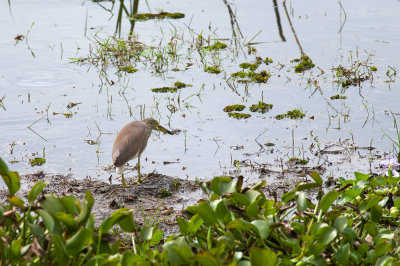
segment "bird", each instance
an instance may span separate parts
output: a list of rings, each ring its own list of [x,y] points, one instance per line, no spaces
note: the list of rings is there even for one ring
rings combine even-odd
[[[122,128],[117,135],[114,141],[112,152],[112,159],[113,163],[116,168],[116,173],[122,175],[122,186],[126,187],[123,173],[127,162],[133,159],[138,158],[137,168],[138,170],[138,178],[137,183],[141,183],[140,166],[140,157],[143,152],[147,146],[148,140],[153,130],[160,131],[172,135],[173,133],[161,126],[155,119],[151,118],[147,118],[141,121],[134,121],[129,123]]]

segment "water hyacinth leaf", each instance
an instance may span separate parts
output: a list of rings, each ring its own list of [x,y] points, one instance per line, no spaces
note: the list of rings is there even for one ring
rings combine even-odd
[[[299,191],[309,190],[312,189],[320,187],[321,185],[317,184],[319,183],[312,182],[310,183],[302,183],[296,186],[296,190]]]
[[[197,209],[197,212],[201,217],[203,219],[207,226],[211,226],[215,224],[217,222],[217,218],[214,211],[213,210],[208,202],[204,202],[200,204]]]
[[[46,227],[49,231],[51,233],[58,234],[62,233],[60,231],[60,227],[57,220],[54,219],[51,214],[44,210],[43,210],[40,209],[35,211],[40,215],[43,220],[43,222]]]
[[[93,233],[91,229],[86,228],[82,228],[77,232],[69,239],[66,242],[66,253],[70,256],[76,257],[83,249],[90,245],[90,244],[92,240]]]
[[[321,211],[324,213],[326,213],[328,209],[332,206],[333,202],[339,197],[340,193],[341,192],[334,191],[330,191],[324,195],[321,200],[320,207],[321,205]]]
[[[369,221],[364,224],[364,228],[369,235],[373,237],[374,237],[379,233],[378,230],[378,225],[374,222]]]
[[[370,219],[374,222],[379,222],[379,221],[382,217],[382,212],[383,214],[382,207],[380,205],[376,204],[371,208],[370,217]]]
[[[22,210],[26,209],[25,208],[24,205],[24,201],[20,198],[16,196],[11,196],[13,197],[8,198],[8,201],[12,204],[18,207]]]
[[[248,261],[243,260],[239,262],[238,265],[239,266],[252,266],[251,262],[249,261]]]
[[[323,245],[328,245],[331,241],[335,239],[337,235],[337,231],[335,228],[328,226],[320,229],[317,233],[316,238],[318,242],[319,243]]]
[[[306,226],[299,222],[292,222],[290,226],[291,226],[296,233],[296,234],[301,235],[305,233],[305,230]]]
[[[340,263],[340,264],[345,265],[348,263],[351,251],[349,242],[348,244],[347,242],[346,244],[340,245],[336,251],[335,250],[334,256],[335,260]]]
[[[67,212],[68,213],[74,216],[78,214],[79,212],[77,205],[78,206],[80,207],[80,203],[78,199],[76,197],[72,196],[68,196],[64,197],[59,199],[59,200],[66,210]]]
[[[311,173],[310,176],[319,186],[322,186],[323,182],[322,178],[321,177],[318,173],[314,171],[314,172]]]
[[[354,172],[355,178],[358,180],[369,180],[367,179],[371,176],[369,174],[365,174],[358,172]]]
[[[122,256],[121,261],[120,260],[121,265],[137,265],[139,262],[139,255],[133,253],[129,251],[125,252],[124,252]]]
[[[40,202],[40,204],[42,208],[50,213],[55,214],[59,212],[64,212],[65,210],[64,206],[63,205],[59,199],[53,194],[47,194],[44,200]]]
[[[339,216],[341,217],[336,218],[334,222],[334,226],[339,233],[340,233],[348,226],[348,222],[349,222],[347,217],[343,216]]]
[[[274,200],[266,200],[263,206],[264,212],[264,216],[266,217],[270,215],[274,215],[276,213],[275,202]]]
[[[33,233],[35,237],[42,237],[44,232],[44,229],[38,225],[36,224],[28,223],[29,228],[30,228]]]
[[[256,232],[261,239],[265,239],[268,238],[270,232],[270,228],[266,221],[264,220],[255,220],[250,223],[255,226],[254,227],[254,228]]]
[[[235,192],[228,196],[229,201],[233,204],[245,206],[247,206],[251,203],[250,202],[246,196],[240,193]]]
[[[351,201],[355,198],[360,195],[361,191],[361,189],[347,189],[342,196],[338,201],[339,204],[343,204]]]
[[[190,265],[191,261],[191,257],[193,256],[193,252],[187,244],[184,238],[180,237],[178,239],[166,242],[163,246],[163,250],[166,250],[168,255],[168,262],[173,265]]]
[[[251,187],[252,190],[258,190],[265,186],[267,182],[264,180],[256,184]]]
[[[18,172],[8,171],[8,174],[2,175],[2,177],[8,188],[8,191],[11,197],[12,196],[14,195],[19,191],[20,187],[20,178]]]
[[[220,192],[220,185],[221,183],[225,183],[223,187],[228,187],[229,189],[229,184],[231,184],[232,178],[227,176],[224,176],[220,177],[215,177],[211,182],[211,188],[213,191],[215,193],[221,196],[223,193],[228,193],[234,192],[234,190],[229,192],[224,192]],[[232,182],[236,184],[233,185],[236,185],[237,184],[234,182]]]
[[[101,234],[107,233],[112,227],[127,216],[130,215],[132,215],[132,211],[128,208],[122,208],[116,211],[110,216],[103,221],[100,226],[100,230]]]
[[[380,244],[381,243],[386,240],[393,240],[394,238],[394,234],[389,231],[384,229],[385,230],[381,230],[381,233],[380,231],[376,238],[376,243]]]
[[[216,266],[220,265],[219,261],[215,258],[210,253],[206,252],[203,252],[199,253],[194,256],[194,260],[201,265],[208,266],[208,265],[212,266]]]
[[[311,228],[311,233],[312,235],[316,235],[319,230],[323,228],[328,227],[328,224],[326,223],[321,222],[317,222],[313,224]]]
[[[243,252],[237,251],[234,253],[233,260],[235,261],[239,261],[241,260],[243,256]]]
[[[217,207],[215,211],[216,215],[217,215],[217,219],[225,223],[229,222],[231,220],[231,216],[227,206],[225,202],[225,201],[222,200],[217,206]]]
[[[287,203],[293,199],[294,199],[296,195],[295,191],[291,191],[287,192],[283,195],[281,199],[283,203],[284,201],[285,205]]]
[[[382,176],[378,176],[373,178],[370,180],[370,183],[371,187],[376,188],[374,187],[382,186],[382,187],[386,185],[386,177]]]
[[[150,241],[150,246],[158,245],[162,239],[164,234],[165,233],[161,230],[155,230],[152,237]]]
[[[58,220],[65,224],[68,228],[68,229],[73,230],[71,229],[77,228],[78,225],[76,221],[73,216],[64,212],[59,212],[55,215]]]
[[[250,189],[245,192],[245,194],[251,204],[252,203],[257,199],[257,197],[261,195],[261,193],[255,190]]]
[[[11,243],[11,250],[13,259],[18,260],[21,258],[21,254],[20,252],[22,244],[23,239],[21,238],[19,239],[13,240]]]
[[[344,236],[347,241],[345,242],[348,242],[353,243],[357,237],[357,235],[355,231],[351,228],[348,227],[346,228],[341,232]]]
[[[253,225],[248,222],[240,218],[241,219],[237,219],[233,220],[227,224],[227,228],[232,229],[237,229],[242,230],[248,232],[254,227],[251,226]]]
[[[306,193],[302,192],[296,192],[296,202],[298,211],[305,211],[307,208],[307,202]]]
[[[129,214],[124,216],[118,223],[122,231],[127,232],[133,232],[135,230],[136,226],[134,221],[133,218],[132,212],[131,211],[129,216]]]
[[[0,156],[0,175],[7,175],[9,174],[9,170],[7,165]]]
[[[56,234],[52,235],[51,234],[51,239],[53,244],[54,244],[55,255],[55,259],[58,263],[58,265],[67,265],[67,255],[65,249],[65,245],[63,241],[62,240],[60,235],[54,235]]]
[[[387,256],[380,257],[377,261],[375,265],[378,266],[382,266],[393,265],[391,264],[397,260],[394,257],[390,256],[387,255]]]
[[[79,216],[78,222],[80,225],[85,224],[90,216],[94,203],[94,199],[89,190],[88,189],[85,193],[86,204],[84,204],[81,212]]]
[[[277,260],[277,256],[276,253],[271,250],[264,249],[260,248],[257,248],[253,247],[255,248],[250,248],[250,259],[251,265],[257,265],[270,266],[275,265]]]
[[[142,239],[148,241],[152,239],[154,230],[155,230],[155,227],[151,226],[147,226],[143,228],[142,227],[141,235]]]
[[[48,183],[44,182],[39,182],[35,183],[31,190],[29,192],[27,198],[30,204],[32,205],[38,196],[42,191],[46,185]]]

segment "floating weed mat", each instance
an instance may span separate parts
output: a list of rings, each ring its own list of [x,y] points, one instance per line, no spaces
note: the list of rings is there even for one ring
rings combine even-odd
[[[192,85],[183,83],[183,82],[178,81],[176,82],[175,82],[173,87],[169,87],[153,88],[151,90],[152,92],[161,93],[171,93],[175,92],[179,89],[187,87],[192,87]]]
[[[135,20],[144,21],[154,19],[167,19],[165,18],[172,19],[178,19],[183,18],[186,16],[182,13],[173,13],[165,12],[162,12],[158,13],[154,13],[156,14],[150,13],[140,13],[136,14],[131,18]]]
[[[245,108],[245,106],[240,104],[236,104],[234,105],[229,105],[225,107],[224,107],[223,111],[226,112],[239,111],[243,111]]]
[[[272,109],[273,108],[273,104],[270,104],[260,101],[259,100],[258,104],[254,104],[249,107],[250,111],[253,112],[265,113]]]
[[[287,112],[288,113],[280,114],[275,116],[276,119],[279,120],[286,118],[295,119],[301,119],[305,117],[305,113],[298,109],[294,109]]]
[[[8,189],[7,202],[0,205],[0,245],[2,265],[28,264],[87,265],[141,265],[145,264],[165,265],[395,265],[400,259],[400,221],[399,217],[400,199],[400,177],[393,177],[390,170],[387,176],[377,176],[355,172],[353,180],[341,178],[330,181],[331,190],[324,188],[323,179],[317,172],[310,173],[310,182],[300,182],[280,198],[268,199],[263,192],[266,181],[250,186],[243,187],[243,175],[236,178],[226,176],[216,177],[206,182],[197,182],[207,197],[196,205],[186,207],[185,217],[176,217],[180,232],[164,239],[164,232],[158,228],[157,213],[142,225],[136,224],[132,210],[123,208],[117,210],[95,227],[95,218],[92,212],[94,198],[89,190],[82,201],[73,196],[59,197],[53,194],[44,194],[45,182],[36,182],[24,199],[15,194],[20,190],[19,174],[10,170],[0,157],[0,173]],[[169,191],[160,190],[159,197],[169,197]],[[123,232],[128,233],[130,238],[124,240],[120,237]]]
[[[302,56],[301,58],[292,60],[291,62],[293,63],[294,62],[299,64],[295,65],[295,72],[297,73],[301,73],[307,70],[313,69],[315,65],[312,61],[308,56]]]

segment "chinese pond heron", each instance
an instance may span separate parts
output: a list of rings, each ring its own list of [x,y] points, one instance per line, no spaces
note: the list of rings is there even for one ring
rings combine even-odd
[[[112,152],[112,157],[113,163],[116,168],[116,172],[122,175],[122,186],[126,186],[123,173],[127,162],[137,157],[138,159],[137,167],[138,171],[138,178],[137,182],[140,183],[141,182],[140,167],[140,157],[143,152],[147,146],[148,140],[153,130],[161,131],[172,135],[173,133],[169,131],[160,125],[154,118],[148,118],[141,121],[134,121],[124,126],[117,135],[114,141]]]

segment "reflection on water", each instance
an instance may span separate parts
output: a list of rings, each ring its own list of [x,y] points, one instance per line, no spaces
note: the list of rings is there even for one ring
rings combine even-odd
[[[246,1],[197,1],[165,2],[152,6],[134,0],[92,2],[62,1],[36,3],[12,2],[12,18],[6,2],[0,4],[0,23],[8,27],[1,27],[0,54],[3,63],[0,67],[0,155],[14,164],[9,167],[25,173],[41,170],[53,173],[72,173],[78,178],[92,177],[107,180],[110,174],[107,168],[111,163],[111,146],[117,130],[129,121],[151,116],[182,133],[172,136],[153,135],[143,156],[143,172],[159,171],[165,174],[193,179],[228,173],[247,172],[254,166],[269,163],[271,168],[284,168],[292,157],[308,159],[310,166],[323,166],[331,173],[345,174],[356,169],[365,170],[369,161],[374,165],[376,157],[368,146],[381,151],[391,151],[392,143],[382,136],[382,131],[395,138],[391,110],[397,117],[398,93],[397,69],[400,62],[396,55],[400,40],[394,26],[398,24],[399,4],[395,2],[385,5],[371,1],[337,2],[257,1],[251,5]],[[232,72],[252,75],[250,70],[240,67],[241,63],[258,64],[254,73],[264,71],[272,76],[264,83],[241,82],[231,77]],[[184,12],[185,18],[136,21],[133,15],[155,11]],[[251,118],[236,120],[222,111],[226,105],[244,104],[243,113],[252,113]],[[295,73],[295,58],[299,58],[299,49],[301,56],[307,54],[317,66],[302,73]],[[296,109],[306,113],[306,118],[276,120],[275,116]],[[155,93],[150,89],[174,86],[177,81],[193,85],[168,93]],[[261,101],[274,105],[268,113],[253,113],[247,108]],[[44,153],[46,158],[44,166],[31,167],[28,160]],[[228,48],[217,50],[207,48],[218,42],[226,43]],[[204,71],[206,67],[220,68],[221,74],[211,74]],[[21,34],[29,39],[15,44],[14,38]],[[267,58],[274,60],[272,64],[256,63]],[[127,176],[136,174],[132,167],[128,167]],[[341,160],[346,161],[346,168],[336,163]],[[252,178],[262,174],[253,172]],[[80,103],[70,109],[71,103]]]

